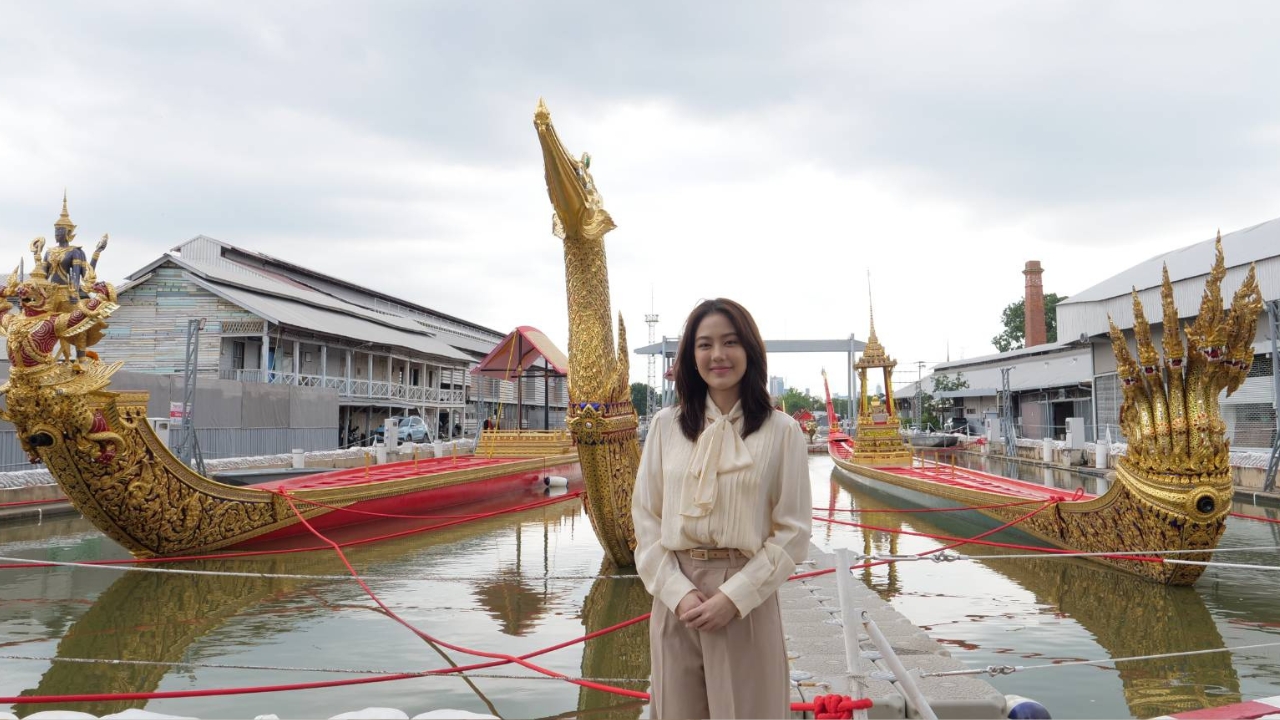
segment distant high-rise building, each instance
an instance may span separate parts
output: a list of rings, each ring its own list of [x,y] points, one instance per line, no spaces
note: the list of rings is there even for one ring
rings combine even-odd
[[[779,397],[785,394],[785,382],[783,378],[779,376],[770,376],[768,384],[770,394],[775,397]]]

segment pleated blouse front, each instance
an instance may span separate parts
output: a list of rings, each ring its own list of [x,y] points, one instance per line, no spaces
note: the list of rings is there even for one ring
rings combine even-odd
[[[797,421],[775,410],[758,431],[741,440],[750,459],[744,467],[717,474],[710,508],[694,508],[688,500],[706,487],[696,488],[698,473],[690,466],[696,446],[683,435],[678,424],[678,408],[669,407],[654,416],[647,436],[633,493],[633,516],[637,535],[636,567],[649,592],[673,610],[694,585],[681,572],[673,552],[701,547],[737,549],[750,559],[745,566],[719,588],[745,616],[774,592],[808,554],[812,512],[806,442]],[[708,397],[708,427],[721,415]],[[742,419],[733,419],[733,431],[741,435]],[[727,459],[724,467],[738,467]]]

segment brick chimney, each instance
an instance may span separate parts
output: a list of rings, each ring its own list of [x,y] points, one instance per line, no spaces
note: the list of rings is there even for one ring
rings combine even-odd
[[[1027,261],[1023,273],[1025,277],[1024,320],[1024,348],[1047,343],[1047,336],[1042,279],[1043,270],[1038,260]]]

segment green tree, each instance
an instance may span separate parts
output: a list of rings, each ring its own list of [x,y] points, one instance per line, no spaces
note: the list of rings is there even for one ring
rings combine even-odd
[[[999,352],[1023,348],[1025,339],[1025,299],[1021,299],[1003,308],[1001,322],[1005,329],[998,335],[992,338],[992,343]],[[1057,342],[1056,307],[1061,301],[1067,300],[1067,296],[1059,296],[1053,292],[1044,296],[1044,300],[1047,342]]]
[[[932,395],[928,395],[929,400],[926,404],[926,414],[929,418],[929,423],[936,427],[940,427],[945,424],[950,416],[950,411],[955,405],[953,398],[936,398]],[[964,378],[963,373],[959,373],[953,378],[944,373],[932,375],[933,392],[938,393],[969,388],[968,380]]]
[[[953,378],[945,373],[932,374],[928,379],[932,384],[932,392],[921,392],[918,398],[914,395],[909,398],[913,405],[918,401],[921,407],[918,411],[913,410],[910,417],[901,418],[903,423],[917,424],[921,428],[930,427],[937,429],[943,425],[948,412],[954,405],[953,399],[935,397],[934,393],[938,393],[968,388],[969,384],[961,372]]]
[[[630,386],[631,397],[634,408],[638,415],[645,415],[650,406],[655,412],[659,406],[659,398],[658,393],[645,383],[632,383]],[[651,406],[646,404],[646,390],[653,400]]]
[[[970,387],[962,372],[957,374],[954,379],[944,373],[932,375],[932,383],[934,391],[952,391],[969,388]]]

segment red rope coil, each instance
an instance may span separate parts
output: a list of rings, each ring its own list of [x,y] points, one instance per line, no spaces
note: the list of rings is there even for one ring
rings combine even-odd
[[[852,719],[854,710],[873,708],[873,701],[869,699],[855,699],[847,695],[828,694],[815,696],[812,703],[793,703],[793,710],[806,711],[811,711],[816,719]]]

